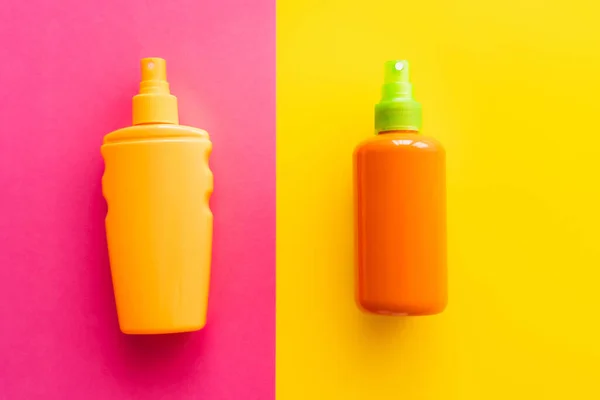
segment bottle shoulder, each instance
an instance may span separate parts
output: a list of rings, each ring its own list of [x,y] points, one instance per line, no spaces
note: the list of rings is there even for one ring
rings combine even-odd
[[[184,138],[209,140],[209,136],[207,132],[201,129],[184,125],[164,124],[150,124],[146,125],[136,125],[127,127],[111,132],[104,137],[103,144],[110,144],[120,142],[144,140],[163,139],[169,139]]]
[[[400,151],[404,152],[408,151],[415,152],[445,152],[443,145],[435,138],[416,133],[387,133],[374,136],[365,140],[356,146],[355,153],[360,153],[372,151]]]

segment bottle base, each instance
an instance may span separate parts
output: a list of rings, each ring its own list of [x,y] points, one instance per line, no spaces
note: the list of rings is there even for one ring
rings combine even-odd
[[[361,300],[357,300],[358,307],[365,313],[386,316],[428,316],[440,314],[445,310],[447,304],[425,305],[411,305],[377,302]]]
[[[172,334],[192,332],[198,331],[204,328],[205,324],[196,324],[194,325],[178,326],[164,327],[142,328],[120,327],[121,333],[129,335],[155,335]]]

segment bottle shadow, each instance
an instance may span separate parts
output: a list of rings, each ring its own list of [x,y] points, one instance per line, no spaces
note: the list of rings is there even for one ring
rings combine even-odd
[[[388,338],[396,338],[406,329],[408,322],[408,317],[402,316],[398,316],[376,315],[360,312],[359,321],[361,328],[361,330],[370,336],[382,339]]]
[[[356,338],[348,353],[354,353],[355,360],[359,360],[360,364],[377,365],[389,363],[390,354],[396,353],[399,346],[402,347],[404,339],[408,332],[408,328],[410,323],[409,318],[404,316],[389,316],[368,314],[362,311],[356,310],[355,326],[356,330],[355,336]]]
[[[405,316],[380,315],[368,313],[361,310],[357,309],[356,314],[356,320],[357,328],[364,345],[374,350],[377,349],[384,351],[390,346],[397,346],[402,337],[405,335],[410,323],[410,318]]]

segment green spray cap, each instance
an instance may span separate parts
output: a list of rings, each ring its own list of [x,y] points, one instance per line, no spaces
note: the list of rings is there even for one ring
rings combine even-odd
[[[412,86],[409,80],[409,63],[405,60],[393,60],[385,63],[384,76],[384,83],[382,89],[382,96],[380,101],[375,107],[375,127],[376,133],[395,130],[403,130],[418,131],[421,127],[422,114],[421,113],[421,105],[412,98]]]

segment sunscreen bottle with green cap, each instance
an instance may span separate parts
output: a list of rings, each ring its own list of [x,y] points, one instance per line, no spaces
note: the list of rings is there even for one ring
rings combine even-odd
[[[440,143],[434,139],[420,134],[421,122],[421,105],[414,100],[409,75],[409,63],[403,59],[386,62],[381,100],[375,107],[375,136],[358,145],[354,154],[356,221],[356,296],[359,307],[365,311],[378,314],[411,316],[436,314],[443,311],[447,302],[446,219],[445,152]]]
[[[207,133],[203,130],[179,124],[177,98],[171,94],[166,76],[166,62],[160,58],[146,58],[141,61],[141,80],[139,93],[133,97],[133,125],[113,132],[105,136],[101,150],[105,163],[105,172],[102,180],[103,190],[108,206],[106,229],[110,263],[119,323],[122,332],[129,334],[156,334],[192,331],[203,328],[206,321],[210,271],[213,216],[209,207],[209,199],[213,189],[213,178],[208,162],[212,146]]]

